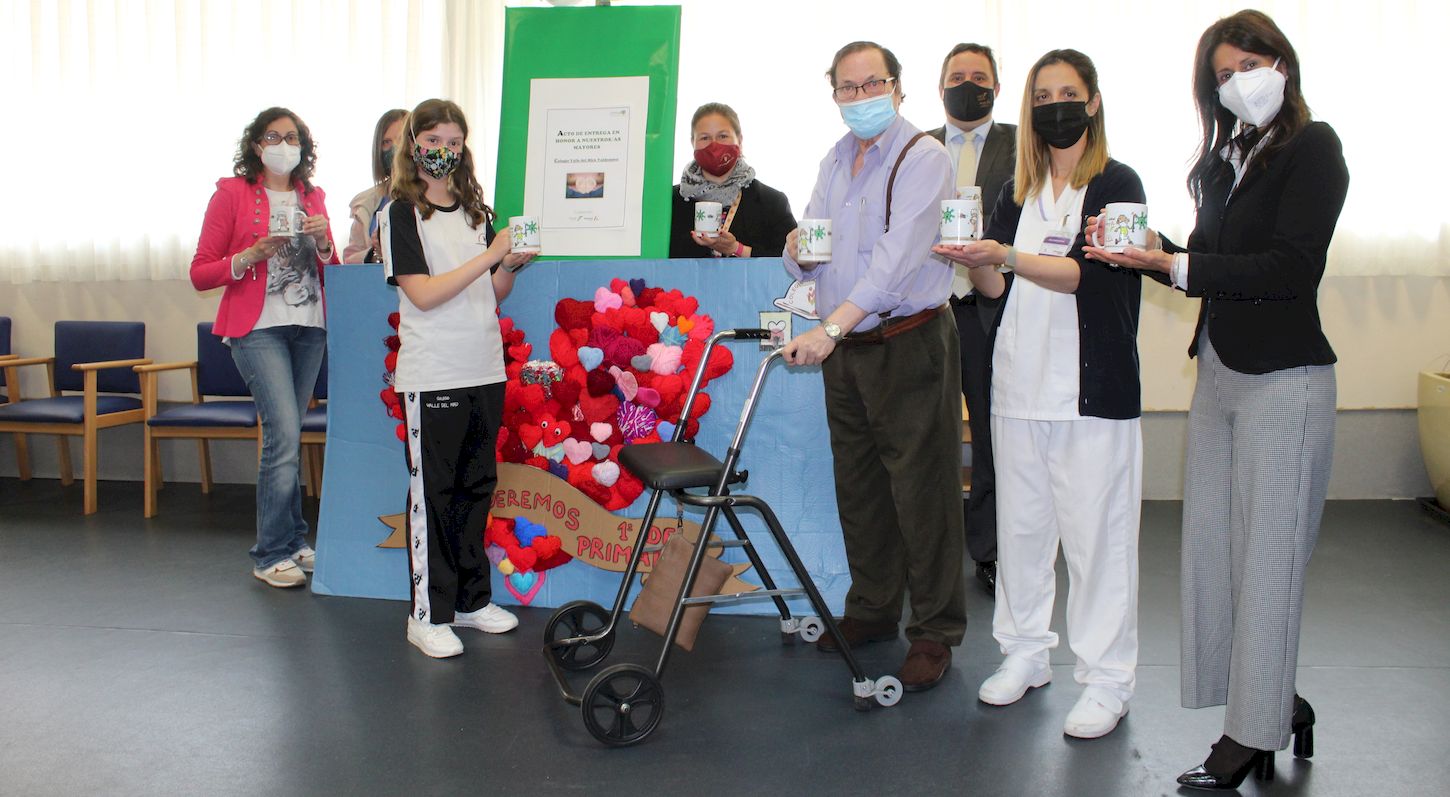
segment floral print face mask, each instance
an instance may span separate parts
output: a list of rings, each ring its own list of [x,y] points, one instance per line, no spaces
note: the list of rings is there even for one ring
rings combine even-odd
[[[430,176],[436,179],[445,179],[458,167],[461,161],[461,154],[445,147],[440,147],[433,149],[426,149],[415,143],[413,150],[413,161]]]

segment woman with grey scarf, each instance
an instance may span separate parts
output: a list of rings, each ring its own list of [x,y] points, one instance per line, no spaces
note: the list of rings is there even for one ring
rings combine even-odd
[[[739,118],[735,111],[723,103],[707,103],[695,111],[690,125],[695,157],[684,171],[674,193],[670,248],[670,258],[741,257],[777,257],[781,255],[786,235],[797,226],[785,195],[755,179],[755,170],[741,158],[741,138]],[[729,227],[710,237],[694,231],[694,204],[701,201],[719,202],[723,206],[722,219],[730,219]]]

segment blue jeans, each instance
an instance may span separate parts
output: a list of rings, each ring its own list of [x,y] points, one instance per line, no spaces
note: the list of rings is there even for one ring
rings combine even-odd
[[[300,475],[301,424],[316,381],[325,350],[326,332],[321,328],[290,325],[258,329],[230,341],[232,356],[255,401],[262,430],[262,451],[257,482],[257,544],[249,550],[256,567],[262,570],[293,555],[306,543],[307,524],[302,514]]]

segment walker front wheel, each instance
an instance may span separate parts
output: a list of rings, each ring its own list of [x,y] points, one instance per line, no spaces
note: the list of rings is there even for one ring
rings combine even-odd
[[[613,632],[596,640],[566,646],[557,644],[562,640],[597,636],[609,623],[609,613],[602,607],[590,601],[579,600],[563,605],[552,615],[545,628],[544,641],[551,657],[565,670],[583,670],[591,668],[606,658],[612,649],[615,637]]]

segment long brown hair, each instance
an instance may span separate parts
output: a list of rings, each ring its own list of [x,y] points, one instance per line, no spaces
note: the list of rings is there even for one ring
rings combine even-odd
[[[1256,10],[1244,10],[1219,20],[1207,28],[1200,38],[1195,56],[1193,90],[1203,136],[1195,163],[1186,182],[1196,204],[1201,204],[1205,186],[1232,169],[1218,154],[1233,136],[1237,119],[1218,99],[1219,84],[1213,65],[1213,54],[1219,45],[1226,43],[1247,52],[1279,60],[1287,75],[1282,106],[1274,118],[1259,133],[1271,136],[1269,141],[1249,165],[1252,170],[1268,162],[1273,154],[1287,145],[1310,122],[1310,112],[1301,90],[1300,65],[1294,49],[1282,31],[1269,16]]]
[[[1105,107],[1100,95],[1097,69],[1089,57],[1074,49],[1060,49],[1047,52],[1034,64],[1027,78],[1020,113],[1016,167],[1014,175],[1014,201],[1021,206],[1037,192],[1050,171],[1049,147],[1045,139],[1037,134],[1033,125],[1034,89],[1036,76],[1045,67],[1062,62],[1074,69],[1083,82],[1088,92],[1087,102],[1098,96],[1099,104],[1097,112],[1089,118],[1085,151],[1068,179],[1073,188],[1082,188],[1105,169],[1109,158],[1105,122]]]
[[[413,159],[417,135],[445,123],[458,124],[465,138],[459,165],[448,177],[448,187],[468,217],[470,227],[476,228],[482,222],[492,223],[496,213],[483,201],[483,191],[475,176],[473,159],[467,143],[468,127],[461,108],[450,100],[430,99],[419,104],[409,115],[402,139],[396,147],[390,194],[395,199],[408,201],[416,206],[425,220],[431,216],[435,208],[426,198],[427,185],[419,175],[419,170]]]
[[[238,143],[238,150],[234,158],[234,175],[243,177],[250,183],[257,183],[265,168],[259,156],[255,151],[254,145],[262,145],[268,126],[283,116],[289,118],[297,127],[300,150],[300,161],[291,174],[291,181],[302,183],[305,193],[309,193],[314,189],[310,181],[316,166],[316,145],[307,126],[294,112],[282,107],[272,107],[260,112],[247,127]]]

